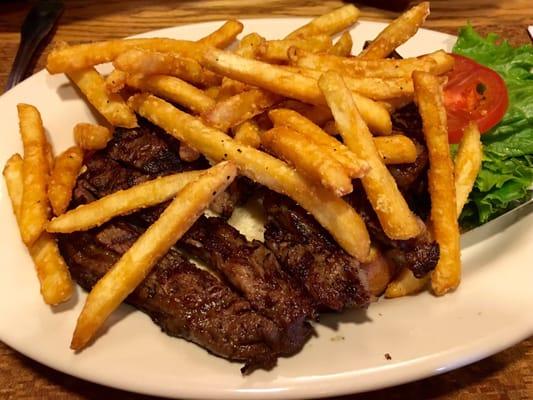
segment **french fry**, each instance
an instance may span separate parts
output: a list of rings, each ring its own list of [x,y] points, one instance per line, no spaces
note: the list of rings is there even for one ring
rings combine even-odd
[[[25,104],[17,104],[20,132],[22,140],[24,152],[23,173],[23,191],[20,221],[21,235],[25,244],[29,246],[35,242],[44,230],[45,225],[47,221],[49,212],[49,204],[47,194],[47,186],[49,175],[49,166],[45,154],[47,142],[40,114],[38,110],[33,106]]]
[[[254,59],[259,51],[260,45],[266,40],[255,32],[247,35],[240,41],[239,46],[235,53],[240,56],[247,58]],[[249,85],[243,83],[224,76],[222,83],[218,99],[222,100],[249,89]]]
[[[105,83],[106,89],[108,93],[117,93],[121,91],[125,87],[127,74],[123,71],[115,69],[109,75],[105,77]]]
[[[46,141],[44,151],[45,158],[47,163],[47,168],[49,174],[52,170],[54,165],[54,158],[53,149],[51,143],[48,141]]]
[[[446,73],[453,68],[454,62],[453,57],[441,50],[435,52],[418,58],[369,60],[352,57],[341,57],[330,54],[314,54],[300,49],[294,48],[289,50],[289,58],[291,65],[302,68],[321,71],[336,70],[344,76],[356,78],[369,77],[386,79],[403,78],[411,78],[412,72],[416,70],[430,72],[438,75]]]
[[[198,43],[203,45],[210,46],[218,48],[225,48],[230,45],[243,30],[243,24],[235,19],[230,19],[224,23],[221,27],[198,41]]]
[[[353,41],[350,33],[346,30],[340,37],[334,45],[328,50],[328,54],[345,57],[350,56],[353,45]]]
[[[364,49],[358,57],[364,59],[378,59],[385,58],[399,46],[405,42],[415,34],[423,23],[430,12],[429,2],[423,2],[413,7],[389,24],[370,44],[366,49]]]
[[[343,77],[345,83],[349,90],[374,100],[385,100],[394,99],[399,97],[412,99],[414,90],[411,78],[393,78],[389,79],[361,77],[357,78],[347,77]],[[305,68],[286,67],[286,69],[298,74],[318,80],[322,74],[322,72]]]
[[[178,53],[182,56],[192,58],[199,60],[205,46],[191,41],[157,38],[149,39],[137,39],[115,40],[90,43],[70,46],[65,44],[55,48],[48,54],[46,69],[52,74],[68,72],[87,69],[96,65],[111,62],[120,54],[135,48],[153,51]]]
[[[311,141],[307,141],[305,135],[286,127],[276,127],[264,133],[261,137],[261,144],[279,157],[295,167],[295,169],[307,177],[312,181],[322,185],[340,197],[353,191],[351,180],[341,164],[327,153],[322,152],[320,146]]]
[[[202,171],[190,171],[157,178],[134,186],[128,189],[118,191],[90,203],[81,205],[76,208],[54,218],[48,223],[46,228],[49,233],[68,233],[87,230],[101,225],[114,217],[127,214],[137,210],[156,205],[164,202],[172,198],[185,186],[199,177]]]
[[[196,85],[205,86],[213,86],[221,83],[221,78],[217,76],[210,71],[205,70],[196,60],[184,57],[174,53],[170,53],[150,51],[134,48],[118,55],[112,64],[118,69],[132,74],[153,75],[167,75],[174,76]]]
[[[284,126],[301,133],[311,141],[322,147],[322,151],[327,153],[341,164],[348,175],[353,178],[360,177],[368,170],[368,164],[360,159],[343,144],[327,134],[318,126],[311,121],[295,111],[287,109],[277,109],[269,111],[269,116],[275,127],[279,127]]]
[[[266,40],[261,36],[254,32],[243,37],[240,42],[238,48],[235,52],[238,55],[243,57],[252,59],[256,57],[258,50],[259,52],[260,45]]]
[[[393,98],[378,102],[382,105],[388,110],[388,112],[392,114],[393,112],[402,108],[413,102],[413,97],[409,96],[410,97],[403,97]]]
[[[52,305],[56,305],[68,300],[71,296],[73,290],[73,286],[67,266],[60,254],[54,238],[44,231],[35,242],[28,249],[34,263],[39,281],[41,294],[46,304]],[[20,228],[20,219],[23,191],[23,161],[20,155],[16,154],[8,160],[4,169],[3,173],[14,213]]]
[[[418,293],[425,289],[429,281],[429,274],[419,279],[414,276],[412,271],[407,268],[403,268],[398,275],[393,281],[389,283],[385,292],[385,298],[394,298],[401,297]]]
[[[413,141],[406,136],[397,134],[395,135],[377,137],[373,138],[375,146],[384,163],[388,165],[395,164],[403,164],[415,162],[418,154],[417,149]]]
[[[276,108],[283,109],[287,109],[295,111],[314,123],[316,125],[321,126],[327,121],[333,119],[331,112],[327,106],[317,106],[304,103],[296,100],[290,99],[286,99],[278,104]]]
[[[307,37],[319,34],[333,35],[347,28],[356,22],[360,13],[356,7],[352,5],[346,5],[330,12],[317,17],[307,24],[290,33],[286,38],[290,39],[302,37]]]
[[[146,76],[137,74],[131,75],[127,76],[127,85],[140,90],[148,91],[187,108],[195,113],[200,114],[206,112],[214,107],[216,103],[213,99],[205,94],[205,92],[186,82],[174,76],[160,75],[150,75]]]
[[[215,100],[219,97],[221,90],[221,86],[212,86],[204,90],[204,94],[211,98],[211,99]]]
[[[268,62],[280,62],[288,60],[288,50],[292,47],[306,50],[313,53],[315,52],[326,51],[332,47],[332,41],[330,36],[322,34],[323,35],[319,35],[303,38],[294,39],[274,40],[264,41],[260,46],[258,52],[259,58]]]
[[[335,238],[341,247],[359,260],[365,260],[368,256],[370,240],[364,223],[355,210],[344,201],[325,189],[311,185],[299,174],[282,161],[272,157],[265,153],[247,146],[240,144],[220,131],[205,125],[200,120],[182,112],[163,100],[148,94],[141,94],[130,97],[129,103],[138,113],[160,127],[180,141],[184,141],[212,160],[217,161],[228,159],[234,161],[238,166],[241,174],[275,191],[286,195],[292,198],[315,217],[318,222]]]
[[[431,276],[431,286],[436,295],[442,295],[456,288],[460,282],[461,274],[460,248],[459,241],[460,237],[457,219],[457,210],[453,172],[453,165],[450,154],[447,129],[446,112],[443,103],[442,89],[438,80],[435,76],[428,73],[414,71],[413,78],[415,89],[415,94],[419,110],[423,123],[423,129],[429,156],[429,164],[428,183],[431,202],[431,212],[430,216],[434,237],[440,247],[440,257],[436,267]]]
[[[463,208],[467,201],[481,167],[483,155],[482,145],[480,139],[480,133],[476,124],[471,122],[465,129],[457,151],[454,166],[454,179],[456,194],[456,200],[457,218],[461,213]]]
[[[7,161],[4,167],[3,172],[4,180],[5,180],[12,206],[12,209],[20,228],[21,207],[23,194],[23,158],[17,153],[11,156]]]
[[[371,247],[371,252],[370,261],[361,265],[361,268],[366,272],[368,280],[369,292],[375,296],[380,296],[385,290],[395,272],[395,268],[375,247]]]
[[[220,74],[281,95],[315,105],[325,105],[326,102],[317,84],[317,80],[291,72],[281,67],[254,60],[245,59],[234,54],[214,49],[208,49],[204,54],[203,61],[207,67]],[[392,125],[390,116],[385,108],[374,101],[358,94],[353,94],[354,98],[364,119],[372,130],[386,133],[392,131]]]
[[[266,110],[283,99],[279,96],[261,89],[253,89],[235,95],[215,104],[213,108],[202,114],[202,118],[207,124],[223,131],[225,131],[245,121],[250,119]]]
[[[388,136],[374,137],[373,140],[377,150],[383,161],[386,165],[393,164],[397,164],[412,163],[416,160],[418,153],[417,147],[413,141],[404,135],[400,134],[393,134]],[[323,131],[332,136],[337,136],[339,133],[335,121],[331,120],[326,123],[323,127]]]
[[[76,146],[72,146],[66,150],[57,157],[52,171],[48,188],[48,195],[51,206],[55,215],[59,215],[65,212],[70,202],[72,195],[72,191],[75,185],[77,177],[83,163],[83,153],[82,149]]]
[[[77,123],[73,129],[74,141],[81,149],[88,150],[96,150],[105,148],[107,144],[113,137],[113,132],[106,127],[99,125],[87,123]]]
[[[238,142],[249,146],[255,148],[259,147],[261,143],[261,139],[260,135],[261,130],[258,125],[254,120],[249,120],[242,123],[234,128],[234,139]]]
[[[111,125],[128,128],[132,128],[137,126],[137,122],[135,114],[130,110],[118,93],[108,93],[106,87],[104,78],[93,68],[73,71],[66,73],[71,80],[80,90],[84,95],[88,101]]]
[[[75,350],[80,350],[85,347],[94,336],[107,318],[144,279],[159,260],[193,224],[208,206],[215,196],[221,192],[233,181],[237,174],[237,167],[232,162],[224,162],[215,166],[187,185],[180,191],[154,224],[147,229],[109,271],[98,281],[89,294],[83,309],[78,319],[70,347]]]
[[[416,217],[411,211],[399,190],[393,178],[382,161],[372,139],[371,134],[360,115],[351,94],[338,73],[332,71],[324,73],[319,82],[319,86],[323,91],[333,114],[338,128],[348,148],[362,159],[368,162],[370,169],[366,175],[361,178],[364,189],[371,204],[376,213],[386,235],[392,239],[398,239],[403,240],[415,237],[420,233],[420,226]]]

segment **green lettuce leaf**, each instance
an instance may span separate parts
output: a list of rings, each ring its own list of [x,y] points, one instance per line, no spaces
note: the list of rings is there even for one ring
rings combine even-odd
[[[530,194],[528,190],[533,181],[533,45],[526,45],[515,48],[494,34],[490,34],[485,38],[481,37],[470,25],[461,29],[453,52],[473,59],[499,73],[506,83],[509,96],[509,107],[502,121],[482,137],[484,148],[484,158],[481,170],[467,204],[461,216],[461,225],[470,227],[479,225],[528,199]]]

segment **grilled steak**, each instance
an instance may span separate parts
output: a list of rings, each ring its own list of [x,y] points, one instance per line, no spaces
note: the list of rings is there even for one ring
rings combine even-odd
[[[209,288],[216,283],[216,293],[220,292],[220,287],[228,286],[226,292],[239,299],[240,304],[246,304],[247,312],[254,311],[254,316],[266,319],[275,333],[275,338],[265,339],[263,345],[268,344],[270,355],[268,361],[263,355],[240,356],[236,359],[228,349],[217,350],[220,346],[216,338],[208,339],[196,333],[180,333],[184,324],[181,314],[172,313],[164,308],[158,309],[165,304],[179,301],[184,313],[198,314],[196,303],[189,305],[185,300],[194,295],[174,286],[180,284],[177,279],[167,282],[153,279],[152,291],[158,290],[162,293],[158,301],[145,306],[146,297],[133,296],[132,303],[147,312],[168,333],[177,336],[182,336],[202,345],[216,353],[232,359],[244,360],[252,366],[270,367],[278,356],[293,354],[301,349],[312,333],[312,329],[307,320],[316,318],[312,300],[298,283],[290,281],[280,267],[272,253],[259,242],[249,242],[222,218],[206,218],[202,217],[193,227],[185,240],[180,244],[221,272],[224,280],[218,281],[210,275],[203,290],[210,294],[214,289]],[[149,125],[131,130],[118,129],[114,138],[105,149],[89,155],[86,160],[86,170],[79,177],[74,191],[72,205],[87,203],[121,189],[125,189],[143,181],[167,174],[206,166],[204,160],[187,163],[179,159],[176,149],[179,144]],[[91,249],[93,253],[114,251],[114,260],[127,249],[117,245],[124,238],[131,236],[131,232],[139,233],[156,220],[167,204],[157,206],[141,210],[120,219],[121,225],[112,224],[106,229],[64,236],[62,245],[69,263],[76,262],[79,270],[92,259],[90,254],[85,254],[84,246],[92,241],[96,243]],[[228,191],[226,198],[219,203],[228,217],[237,203],[253,187],[249,181],[243,179]],[[85,267],[89,271],[94,271],[89,278],[78,272],[73,271],[73,275],[81,281],[82,287],[91,287],[82,281],[94,282],[105,272],[104,265],[108,268],[114,261],[106,258],[101,266]],[[245,328],[255,333],[257,322],[249,317],[238,325],[235,338],[228,332],[221,332],[228,343],[238,342]],[[190,272],[191,265],[173,249],[167,256],[173,260],[172,265],[181,266],[187,264],[187,276],[206,275],[202,272],[195,275]],[[204,314],[203,319],[199,313],[197,324],[209,326],[211,315]],[[180,289],[185,299],[171,299]],[[223,313],[223,308],[217,306],[215,298],[212,303]],[[166,260],[159,263],[167,266]]]
[[[306,320],[316,318],[316,314],[311,300],[299,284],[290,280],[288,275],[282,270],[274,255],[260,242],[255,240],[250,242],[237,230],[221,218],[213,217],[200,217],[179,242],[179,246],[212,266],[222,273],[227,280],[246,298],[257,311],[271,319],[284,329],[283,345],[281,350],[283,355],[293,354],[301,349],[312,333],[312,329]]]
[[[371,297],[369,291],[365,273],[361,270],[358,262],[344,251],[315,220],[289,198],[268,191],[264,198],[263,203],[267,216],[267,223],[265,231],[265,244],[276,256],[288,273],[300,281],[322,309],[339,311],[343,309],[357,306],[364,307],[368,305]]]
[[[249,372],[256,368],[272,368],[276,362],[280,333],[275,323],[255,312],[247,301],[206,271],[200,270],[184,258],[172,248],[156,265],[139,287],[127,298],[127,302],[147,313],[162,330],[170,335],[184,338],[200,345],[215,354],[233,361],[245,362],[244,372]],[[143,231],[124,221],[115,221],[87,232],[80,232],[60,236],[59,241],[60,248],[74,279],[86,290],[90,289],[134,242]]]
[[[375,213],[362,189],[358,187],[350,194],[344,198],[356,208],[363,219],[373,240],[381,244],[393,262],[396,264],[397,268],[406,267],[410,269],[417,278],[421,278],[436,267],[439,257],[439,247],[437,243],[431,239],[426,228],[421,235],[415,238],[407,240],[393,240],[387,237],[383,230]]]

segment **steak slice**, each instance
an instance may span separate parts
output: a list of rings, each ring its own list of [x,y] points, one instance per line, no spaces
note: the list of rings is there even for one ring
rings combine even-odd
[[[313,218],[289,198],[268,191],[264,198],[263,203],[267,216],[267,221],[265,233],[265,244],[271,250],[288,273],[299,280],[322,309],[339,311],[345,308],[358,307],[366,307],[371,300],[366,275],[361,269],[358,261],[346,253]]]
[[[245,362],[243,372],[247,373],[257,368],[269,369],[275,366],[280,337],[279,329],[275,323],[254,311],[248,301],[244,299],[208,272],[197,268],[172,248],[155,266],[151,272],[126,300],[130,304],[147,313],[162,330],[169,335],[183,338],[200,345],[212,353],[234,361]],[[141,234],[142,230],[124,221],[115,221],[90,231],[59,236],[59,246],[74,279],[84,288],[89,291]]]
[[[363,219],[372,238],[382,245],[390,260],[394,262],[397,268],[405,267],[410,269],[416,278],[421,278],[434,269],[439,259],[439,245],[431,238],[426,228],[418,237],[406,240],[394,240],[389,238],[384,232],[375,213],[362,189],[360,187],[344,198],[359,212]]]
[[[249,241],[236,229],[230,225],[222,218],[201,216],[180,241],[178,246],[220,271],[224,276],[251,304],[255,310],[277,323],[283,330],[282,346],[280,350],[283,355],[289,355],[298,352],[309,338],[312,332],[312,328],[306,319],[316,319],[316,312],[311,299],[298,282],[293,282],[281,268],[273,253],[257,240]]]

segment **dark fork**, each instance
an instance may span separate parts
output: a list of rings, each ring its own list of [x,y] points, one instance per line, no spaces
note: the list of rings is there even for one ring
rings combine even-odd
[[[23,79],[34,54],[38,46],[42,41],[50,32],[64,9],[64,5],[63,1],[57,0],[41,0],[30,10],[23,23],[21,29],[21,40],[7,83],[5,90],[7,91]]]

